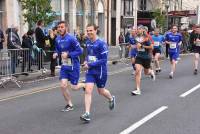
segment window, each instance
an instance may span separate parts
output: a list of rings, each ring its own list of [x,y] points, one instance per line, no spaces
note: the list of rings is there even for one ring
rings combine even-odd
[[[146,8],[147,4],[146,0],[141,0],[140,6],[140,10],[142,10],[142,11],[146,10],[147,6]]]
[[[123,15],[128,16],[133,16],[133,0],[122,0],[122,5],[121,3],[123,11]]]
[[[94,0],[89,0],[89,5],[88,6],[89,10],[88,17],[88,23],[94,23]]]

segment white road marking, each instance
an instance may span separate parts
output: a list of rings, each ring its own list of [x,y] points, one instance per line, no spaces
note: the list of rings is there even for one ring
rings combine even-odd
[[[194,87],[186,92],[180,95],[181,98],[183,98],[195,91],[200,88],[200,84],[198,84],[198,85]]]
[[[168,108],[168,106],[163,106],[159,108],[145,117],[139,121],[132,125],[128,128],[124,130],[121,132],[119,133],[122,134],[129,134],[142,125],[146,122],[151,119],[155,116],[157,115]]]

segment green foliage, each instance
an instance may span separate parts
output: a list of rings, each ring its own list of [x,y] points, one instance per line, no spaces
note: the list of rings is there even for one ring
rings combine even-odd
[[[56,12],[52,11],[51,2],[51,0],[21,0],[20,3],[21,1],[22,8],[24,11],[23,15],[25,19],[25,23],[26,21],[29,25],[29,28],[32,28],[35,24],[37,21],[42,19],[43,20],[45,24],[47,24],[52,21],[55,17],[55,13]]]
[[[153,17],[155,18],[157,25],[157,27],[163,28],[165,24],[166,19],[165,16],[164,14],[163,16],[161,9],[155,9],[153,12]]]

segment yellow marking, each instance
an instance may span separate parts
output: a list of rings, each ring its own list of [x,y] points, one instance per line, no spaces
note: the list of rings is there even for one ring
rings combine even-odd
[[[19,98],[21,97],[30,95],[42,92],[52,90],[61,86],[57,85],[54,87],[50,87],[42,89],[36,91],[28,92],[30,93],[25,93],[17,95],[12,96],[5,98],[0,98],[0,102],[1,102],[14,99]]]

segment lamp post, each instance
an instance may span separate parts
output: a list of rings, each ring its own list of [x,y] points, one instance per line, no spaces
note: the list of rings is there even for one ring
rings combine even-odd
[[[166,12],[166,27],[168,31],[169,26],[168,25],[169,17],[168,13],[169,5],[168,3],[165,4]]]

